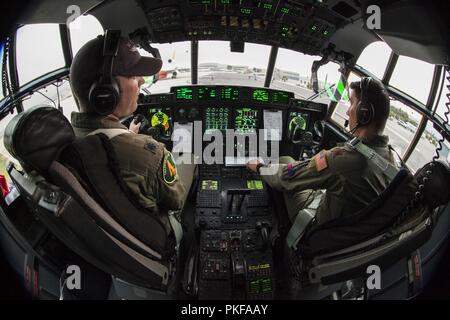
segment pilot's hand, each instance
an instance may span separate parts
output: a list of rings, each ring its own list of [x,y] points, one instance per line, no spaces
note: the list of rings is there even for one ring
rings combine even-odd
[[[137,132],[138,134],[141,126],[141,122],[139,122],[135,123],[134,119],[133,121],[131,121],[129,128],[129,130],[137,134]]]
[[[263,163],[256,159],[254,159],[249,161],[248,161],[246,165],[247,169],[251,170],[249,171],[257,172],[258,165],[261,163]]]
[[[139,133],[140,130],[144,120],[145,120],[145,117],[141,114],[136,114],[130,124],[129,129],[131,131],[135,133]]]

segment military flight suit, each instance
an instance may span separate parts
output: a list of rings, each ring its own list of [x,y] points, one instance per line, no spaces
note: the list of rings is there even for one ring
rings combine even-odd
[[[323,196],[316,212],[316,221],[320,224],[338,217],[351,214],[365,207],[387,187],[389,181],[379,168],[357,151],[349,148],[343,143],[330,150],[323,150],[310,160],[302,161],[295,161],[289,157],[280,157],[280,164],[275,174],[271,175],[261,175],[262,179],[275,189],[283,192],[288,210],[289,217],[292,223],[299,211],[309,205],[316,196]],[[388,147],[388,136],[377,136],[370,140],[361,139],[362,142],[371,148],[390,163],[396,165],[393,156]],[[317,190],[326,190],[323,195]]]
[[[179,210],[183,207],[190,184],[185,187],[180,181],[175,163],[170,152],[166,150],[164,144],[155,141],[152,137],[136,133],[130,132],[113,137],[110,141],[115,149],[122,177],[133,194],[137,196],[139,203],[144,207],[159,213],[161,222],[166,226],[166,229],[169,233],[171,227],[166,214],[162,209],[171,210]],[[109,128],[128,129],[120,123],[109,118],[92,114],[73,112],[71,116],[71,122],[77,137],[83,137],[97,129]]]

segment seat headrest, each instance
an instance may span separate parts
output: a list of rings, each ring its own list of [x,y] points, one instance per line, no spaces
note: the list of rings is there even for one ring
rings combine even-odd
[[[428,163],[418,170],[415,175],[419,183],[423,183],[423,178],[427,176],[428,180],[425,184],[424,195],[424,199],[427,204],[434,208],[447,203],[450,201],[450,169],[447,163],[440,160]]]
[[[46,105],[38,105],[16,115],[8,124],[4,133],[4,144],[9,153],[22,163],[25,169],[33,169],[37,171],[41,174],[45,175],[52,161],[58,158],[61,151],[76,138],[70,123],[61,112],[54,108]]]

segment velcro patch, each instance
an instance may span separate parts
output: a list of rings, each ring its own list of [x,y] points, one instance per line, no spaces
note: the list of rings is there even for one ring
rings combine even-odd
[[[300,161],[293,163],[288,164],[285,168],[283,174],[285,176],[283,177],[288,179],[296,176],[303,171],[301,169],[307,166],[309,162],[309,160],[306,161]]]
[[[163,177],[164,181],[168,184],[171,184],[176,180],[177,176],[177,171],[176,167],[175,162],[171,153],[169,152],[168,152],[165,157],[163,163]]]
[[[328,166],[325,153],[326,152],[322,151],[317,155],[315,157],[315,163],[317,172],[320,172],[327,168]]]
[[[152,152],[152,153],[156,154],[156,145],[152,143],[148,143],[145,145],[145,149]]]

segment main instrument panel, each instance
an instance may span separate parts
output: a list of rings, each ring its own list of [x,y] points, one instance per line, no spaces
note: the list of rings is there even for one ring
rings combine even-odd
[[[199,120],[202,124],[202,133],[210,133],[219,129],[224,135],[227,129],[234,129],[236,134],[257,134],[259,129],[274,129],[279,130],[281,143],[288,143],[287,139],[296,127],[306,131],[310,131],[315,121],[322,120],[325,116],[327,108],[325,104],[294,98],[293,92],[265,88],[217,85],[217,86],[190,85],[172,87],[170,93],[145,95],[140,98],[137,112],[143,114],[152,126],[159,125],[167,129],[172,128],[175,123],[191,123]]]

